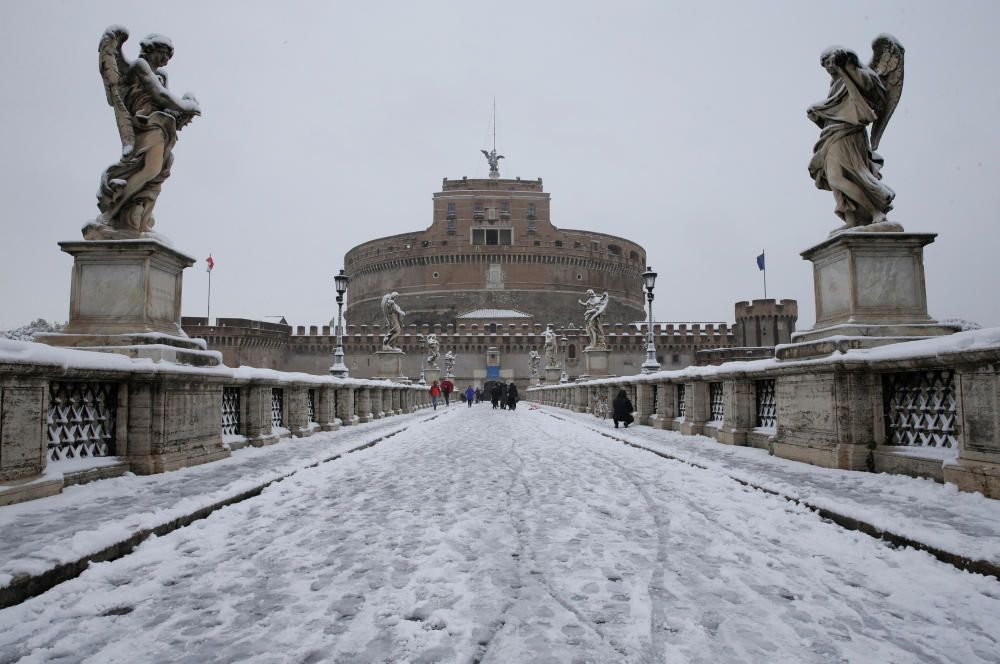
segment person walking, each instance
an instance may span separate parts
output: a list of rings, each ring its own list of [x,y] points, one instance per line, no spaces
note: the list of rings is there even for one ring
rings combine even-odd
[[[441,395],[441,389],[437,381],[434,381],[430,387],[429,391],[431,398],[433,409],[436,410],[437,402],[438,397]]]
[[[476,392],[474,388],[470,385],[467,388],[465,392],[465,397],[468,407],[471,407],[474,401],[475,396]]]
[[[482,401],[482,389],[477,387],[475,390],[475,399],[476,403],[481,403]]]
[[[511,411],[515,410],[519,395],[515,384],[511,382],[508,387],[507,392],[507,409]]]
[[[634,408],[625,390],[620,390],[618,394],[613,401],[612,406],[612,416],[615,428],[618,428],[620,422],[624,422],[624,428],[628,428],[629,424],[634,423],[634,418],[632,414]]]
[[[500,409],[506,409],[507,405],[507,393],[508,387],[506,383],[501,383],[500,390],[500,395],[499,399],[500,403]]]
[[[492,406],[493,410],[498,408],[501,396],[501,389],[499,383],[495,383],[491,389],[491,394],[490,392]]]
[[[441,390],[444,396],[445,405],[447,406],[450,405],[450,396],[454,389],[454,383],[446,377],[440,384]]]

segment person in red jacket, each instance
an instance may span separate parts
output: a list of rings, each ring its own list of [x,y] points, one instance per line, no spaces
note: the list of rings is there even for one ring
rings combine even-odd
[[[441,395],[442,391],[437,381],[434,381],[431,386],[429,390],[434,411],[436,410],[437,400],[440,395]]]
[[[444,396],[445,405],[448,406],[450,403],[450,395],[454,389],[454,383],[446,377],[442,382],[441,380],[440,389]]]

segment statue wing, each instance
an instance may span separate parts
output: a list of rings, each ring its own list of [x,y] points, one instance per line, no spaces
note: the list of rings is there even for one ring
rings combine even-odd
[[[887,34],[880,34],[872,43],[873,55],[869,67],[878,74],[885,86],[887,94],[884,103],[876,111],[877,117],[872,127],[871,138],[872,151],[877,149],[883,133],[897,105],[902,93],[904,74],[904,59],[905,49],[897,39]]]
[[[482,149],[481,148],[481,153],[488,159],[490,159],[490,155],[486,150]]]
[[[132,64],[123,54],[122,46],[129,36],[128,30],[121,26],[113,25],[104,32],[99,44],[99,69],[105,88],[108,103],[114,110],[122,145],[122,155],[129,155],[134,148],[135,139],[133,119],[123,100],[122,80]]]

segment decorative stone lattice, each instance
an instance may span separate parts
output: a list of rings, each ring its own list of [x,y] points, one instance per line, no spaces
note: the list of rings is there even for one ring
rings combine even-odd
[[[241,422],[240,413],[240,391],[238,387],[224,387],[223,392],[222,415],[222,435],[239,435]]]
[[[272,388],[271,409],[271,421],[272,427],[283,427],[284,423],[283,394],[283,389],[279,388]]]
[[[48,456],[51,461],[102,456],[111,456],[115,454],[115,432],[117,397],[117,385],[112,383],[84,382],[51,382],[50,387],[50,400],[47,418],[48,428]]]
[[[958,442],[955,434],[956,404],[953,370],[936,370],[895,373],[883,375],[883,396],[886,443],[892,445],[943,447],[956,447]]]
[[[709,384],[710,408],[710,421],[715,422],[722,422],[724,415],[724,388],[722,382],[713,382]]]
[[[685,384],[676,384],[677,404],[677,415],[680,419],[686,417],[686,393]]]
[[[761,428],[776,428],[776,420],[775,380],[773,379],[755,380],[756,418],[756,427]]]
[[[307,421],[311,423],[315,422],[315,390],[310,388],[307,392],[307,400],[306,404],[307,408]]]

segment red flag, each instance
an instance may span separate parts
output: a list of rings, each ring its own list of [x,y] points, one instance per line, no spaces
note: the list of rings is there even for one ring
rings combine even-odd
[[[208,258],[205,259],[207,264],[207,272],[211,272],[214,267],[215,263],[213,258],[211,254],[210,254]]]

